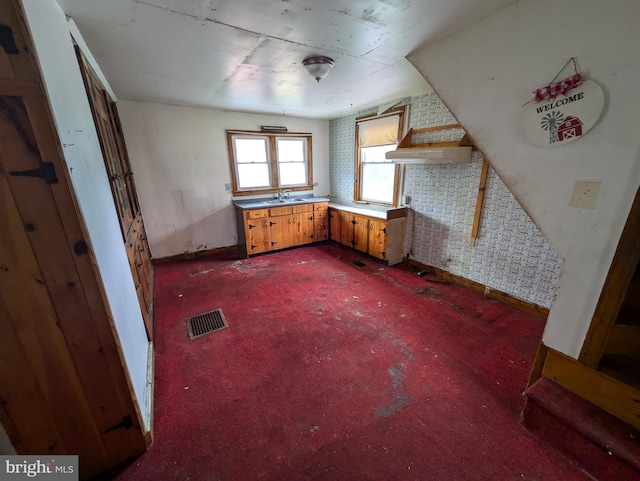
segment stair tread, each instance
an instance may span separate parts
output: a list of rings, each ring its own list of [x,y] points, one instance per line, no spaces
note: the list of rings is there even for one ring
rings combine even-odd
[[[640,471],[640,430],[627,424],[610,414],[552,381],[545,378],[541,378],[529,387],[526,392],[527,398],[535,402],[578,432],[583,436],[625,461]]]

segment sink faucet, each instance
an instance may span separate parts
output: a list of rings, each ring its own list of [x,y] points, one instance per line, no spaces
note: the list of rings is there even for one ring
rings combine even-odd
[[[285,199],[288,199],[291,192],[291,190],[289,189],[284,189],[286,190],[278,191],[278,201],[281,201]]]

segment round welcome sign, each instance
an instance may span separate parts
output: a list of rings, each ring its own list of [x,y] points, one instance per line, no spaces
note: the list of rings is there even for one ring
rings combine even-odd
[[[523,125],[525,137],[533,144],[552,147],[559,146],[578,139],[593,127],[602,113],[604,106],[604,95],[600,86],[593,81],[587,80],[564,95],[560,94],[553,99],[535,103],[531,103],[525,108]]]

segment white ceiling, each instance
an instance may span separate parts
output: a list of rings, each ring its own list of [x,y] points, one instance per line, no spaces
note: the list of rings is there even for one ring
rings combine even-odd
[[[74,20],[119,99],[219,108],[228,110],[314,118],[334,118],[430,90],[429,85],[405,57],[418,47],[442,38],[510,4],[516,0],[230,0],[57,0],[64,12]],[[312,55],[325,55],[334,59],[336,65],[329,76],[318,83],[302,68],[302,59]]]

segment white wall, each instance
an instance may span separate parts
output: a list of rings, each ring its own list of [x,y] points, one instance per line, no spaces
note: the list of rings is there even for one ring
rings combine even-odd
[[[545,344],[573,357],[578,355],[632,201],[640,181],[640,140],[637,117],[640,110],[640,97],[637,93],[640,64],[640,4],[635,0],[530,0],[519,2],[436,44],[421,48],[408,58],[422,73],[486,155],[497,172],[556,250],[564,262],[544,336]],[[600,84],[605,92],[605,110],[598,124],[581,139],[557,148],[536,147],[526,141],[520,128],[521,106],[531,98],[531,92],[549,82],[566,61],[575,55],[586,76]],[[603,181],[595,209],[581,209],[568,206],[574,183],[582,180]]]
[[[152,257],[158,258],[237,244],[236,224],[231,192],[225,191],[225,183],[232,183],[226,135],[226,129],[259,130],[261,125],[284,125],[291,132],[310,132],[313,136],[313,180],[318,184],[314,189],[314,195],[329,195],[329,146],[328,121],[237,113],[205,108],[183,107],[141,102],[119,101],[118,105],[139,199],[147,231]]]
[[[112,313],[136,396],[140,402],[146,398],[148,346],[147,338],[110,188],[90,108],[64,13],[54,0],[22,0],[29,29],[32,35],[44,82],[68,169],[70,179],[89,234],[88,242],[95,256],[106,294],[108,305]],[[141,404],[140,408],[146,420],[149,414]]]

